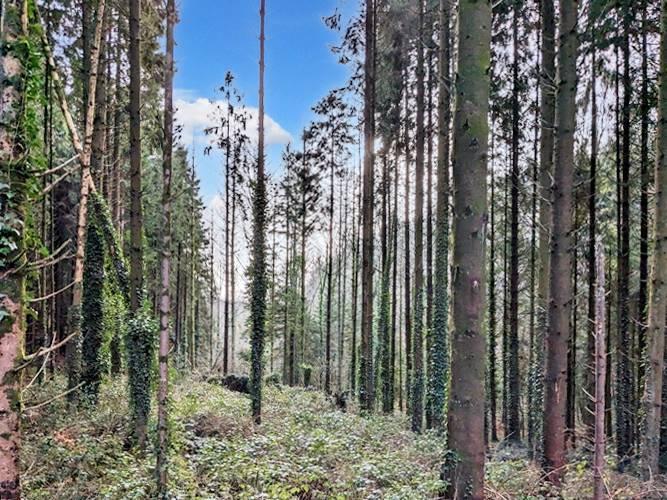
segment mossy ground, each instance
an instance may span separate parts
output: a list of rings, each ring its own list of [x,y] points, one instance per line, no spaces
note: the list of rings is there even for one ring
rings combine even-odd
[[[256,426],[249,417],[249,401],[247,397],[189,377],[172,384],[170,490],[174,498],[193,499],[300,499],[333,498],[347,499],[378,498],[409,499],[436,498],[443,485],[439,479],[440,464],[445,451],[443,439],[432,432],[417,436],[408,431],[409,423],[405,416],[385,416],[359,417],[354,410],[343,414],[319,392],[283,387],[266,387],[263,424]],[[68,410],[63,398],[27,414],[24,420],[22,456],[24,497],[28,499],[84,499],[91,498],[136,499],[152,498],[154,493],[154,454],[150,446],[143,455],[129,445],[129,415],[125,380],[103,383],[98,406],[93,409]],[[489,498],[555,498],[543,483],[540,470],[516,453],[503,453],[497,451],[487,467],[487,491]],[[616,498],[647,498],[649,494],[664,498],[667,490],[660,492],[658,483],[641,483],[629,474],[617,475],[610,473],[606,481]],[[590,471],[582,462],[574,462],[569,470],[564,498],[588,498],[592,485]],[[33,387],[25,398],[44,400],[62,390],[65,383],[57,380],[41,387]]]

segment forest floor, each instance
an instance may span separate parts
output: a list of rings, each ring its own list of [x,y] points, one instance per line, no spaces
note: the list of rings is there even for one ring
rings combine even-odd
[[[170,488],[174,498],[191,499],[367,499],[419,499],[436,498],[443,485],[439,479],[440,467],[445,450],[443,439],[434,433],[414,434],[408,430],[408,421],[404,415],[360,417],[353,410],[343,413],[319,392],[278,386],[266,388],[263,423],[257,427],[248,416],[248,397],[190,377],[172,384]],[[152,499],[154,492],[154,455],[151,447],[143,454],[129,447],[129,415],[124,381],[117,380],[103,385],[97,408],[69,410],[63,398],[28,413],[24,419],[22,457],[24,497],[28,499]],[[543,481],[541,471],[527,460],[523,450],[499,447],[492,452],[486,469],[488,498],[509,499],[558,498]],[[606,479],[611,498],[667,498],[667,486],[661,482],[641,483],[631,474],[614,474],[610,469]],[[573,459],[570,463],[561,499],[581,499],[591,497],[592,475],[584,460]],[[32,387],[25,396],[28,405],[39,396],[41,402],[63,391],[64,381],[57,379],[36,389]]]

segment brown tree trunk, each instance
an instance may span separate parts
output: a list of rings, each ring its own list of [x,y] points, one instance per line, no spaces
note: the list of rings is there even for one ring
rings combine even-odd
[[[444,471],[449,483],[446,498],[480,500],[484,498],[484,464],[485,454],[484,431],[484,389],[486,346],[483,326],[486,295],[485,259],[487,208],[487,181],[489,74],[491,30],[491,6],[489,2],[462,0],[459,5],[457,73],[454,123],[453,164],[454,230],[452,308],[453,312],[451,382],[448,419],[449,447],[455,452],[457,460]]]
[[[572,199],[574,168],[574,137],[576,106],[576,58],[578,45],[576,28],[577,20],[577,0],[560,0],[560,9],[557,89],[556,94],[556,131],[554,153],[554,182],[549,291],[550,293],[546,350],[544,435],[544,464],[549,480],[559,485],[564,473],[565,458],[564,435],[565,430],[567,347],[572,295],[572,283],[571,234],[573,223],[573,204]]]
[[[373,279],[374,269],[373,260],[374,234],[373,230],[374,194],[374,142],[375,74],[375,0],[365,0],[365,40],[364,73],[365,82],[364,93],[364,151],[363,174],[363,219],[362,242],[362,280],[361,284],[362,296],[361,347],[360,367],[361,371],[359,396],[361,409],[368,412],[373,412],[375,396],[373,361]]]
[[[164,125],[162,208],[162,241],[160,270],[161,274],[159,349],[158,353],[159,367],[159,380],[157,408],[158,414],[157,472],[158,484],[158,498],[166,497],[167,493],[168,418],[168,358],[170,347],[170,327],[171,305],[170,289],[171,283],[171,194],[172,172],[173,132],[174,111],[173,105],[174,45],[174,28],[176,21],[176,13],[175,0],[167,0],[166,39],[166,56],[164,90]]]
[[[424,308],[424,254],[423,222],[424,200],[424,142],[425,138],[424,119],[424,51],[423,42],[417,42],[417,94],[416,129],[415,194],[414,235],[415,240],[414,251],[414,318],[413,345],[412,404],[412,430],[419,433],[422,429],[424,390],[423,356]],[[424,0],[419,0],[419,40],[422,40],[424,33]]]
[[[587,350],[585,384],[585,392],[590,396],[584,396],[586,402],[582,414],[582,419],[588,435],[592,437],[595,424],[595,405],[597,399],[591,397],[595,392],[596,377],[594,375],[596,367],[595,361],[597,308],[596,303],[596,283],[598,279],[596,275],[598,267],[596,263],[597,215],[596,211],[597,193],[597,158],[598,150],[597,125],[598,119],[597,96],[597,59],[595,19],[591,19],[591,38],[592,42],[591,53],[591,147],[588,202],[588,266],[589,274],[588,279]]]
[[[510,261],[509,292],[510,296],[509,313],[508,364],[508,408],[506,438],[512,441],[519,441],[521,437],[519,414],[520,396],[519,355],[519,319],[518,315],[519,299],[519,155],[520,127],[519,78],[518,42],[519,7],[515,2],[513,13],[513,33],[512,96],[512,125],[511,148],[511,198],[510,221]]]
[[[641,465],[643,477],[649,478],[657,474],[660,448],[660,434],[661,414],[663,406],[663,368],[665,352],[664,332],[667,302],[667,0],[661,0],[661,12],[660,73],[658,107],[658,123],[655,177],[655,186],[654,251],[652,256],[650,284],[649,288],[647,341],[648,361],[646,368],[643,404],[645,414],[644,431],[641,447]]]
[[[24,221],[26,217],[27,196],[26,185],[30,175],[26,160],[21,106],[25,98],[23,92],[26,76],[21,55],[17,49],[26,36],[25,27],[28,21],[24,2],[20,0],[4,1],[1,27],[3,52],[0,56],[0,65],[2,104],[0,108],[0,163],[3,167],[0,173],[0,182],[10,187],[8,192],[3,189],[3,217],[8,223],[4,231],[6,248],[14,246],[14,250],[0,259],[0,310],[2,317],[0,324],[0,498],[18,499],[21,495],[19,466],[21,393],[20,375],[13,370],[22,357],[25,330],[25,284]]]

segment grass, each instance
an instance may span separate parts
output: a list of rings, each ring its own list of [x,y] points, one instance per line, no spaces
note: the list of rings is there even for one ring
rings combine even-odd
[[[445,452],[444,439],[431,431],[418,436],[409,431],[408,421],[404,415],[359,417],[354,411],[342,413],[319,392],[278,386],[266,388],[263,422],[259,427],[248,417],[249,405],[247,397],[195,379],[183,379],[173,384],[171,406],[170,492],[174,499],[435,499],[444,486],[439,478],[441,462]],[[69,410],[62,398],[29,414],[24,418],[22,456],[24,497],[28,499],[141,499],[154,497],[154,454],[151,446],[143,454],[129,445],[130,426],[124,380],[104,383],[98,407]],[[558,498],[544,482],[541,471],[521,454],[504,451],[492,454],[487,470],[487,497],[504,499]],[[609,472],[607,481],[613,498],[666,498],[667,490],[661,490],[661,483],[641,483],[629,474],[620,475]],[[563,498],[589,498],[592,486],[590,469],[576,460],[569,468]],[[63,381],[56,381],[33,389],[25,397],[30,400],[45,400],[63,390]]]

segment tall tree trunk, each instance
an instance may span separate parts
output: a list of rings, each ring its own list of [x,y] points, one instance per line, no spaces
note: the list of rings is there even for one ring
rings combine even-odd
[[[405,119],[404,136],[405,158],[405,182],[404,205],[404,305],[406,369],[405,383],[406,405],[409,414],[411,410],[412,358],[412,336],[411,283],[410,234],[410,183],[411,179],[410,170],[410,151],[409,96],[407,70],[404,85],[405,99]]]
[[[433,198],[432,194],[433,188],[433,94],[434,78],[433,57],[434,51],[430,29],[432,25],[431,18],[429,14],[429,33],[425,34],[428,53],[427,62],[428,73],[427,88],[427,103],[426,107],[427,117],[426,135],[427,133],[426,148],[426,257],[426,282],[425,293],[426,305],[425,326],[426,348],[426,380],[425,415],[427,428],[433,428],[433,402],[430,390],[433,338],[433,216]]]
[[[447,498],[480,500],[484,498],[484,461],[485,455],[484,432],[484,384],[486,347],[483,324],[486,297],[485,254],[487,210],[486,191],[487,179],[489,75],[491,26],[491,6],[489,2],[463,0],[459,5],[459,16],[456,96],[455,101],[453,157],[454,236],[452,309],[453,313],[451,380],[448,420],[449,447],[456,453],[457,461],[444,471],[449,483]]]
[[[224,255],[225,267],[224,285],[225,289],[223,336],[223,375],[229,373],[229,332],[230,318],[229,314],[230,302],[230,274],[233,263],[230,257],[230,215],[231,195],[231,189],[230,185],[232,173],[231,172],[231,142],[230,138],[231,130],[231,120],[228,115],[226,126],[226,132],[227,140],[225,146],[225,251]],[[228,99],[228,109],[230,109],[231,104]]]
[[[587,338],[587,352],[585,376],[585,391],[589,396],[583,396],[586,402],[582,414],[582,419],[589,437],[593,437],[596,413],[595,407],[597,399],[592,397],[596,389],[596,329],[597,322],[596,291],[596,281],[605,277],[598,278],[596,261],[597,215],[596,209],[597,199],[597,173],[598,135],[597,126],[598,118],[597,95],[597,56],[595,19],[590,19],[591,39],[591,142],[588,202],[588,287]]]
[[[250,386],[252,415],[257,424],[261,423],[262,383],[262,362],[265,328],[265,298],[266,292],[265,261],[265,214],[266,196],[264,158],[264,92],[265,16],[265,0],[260,0],[260,45],[259,78],[258,148],[256,181],[253,196],[254,212],[252,259],[251,308],[251,369]]]
[[[130,77],[130,103],[129,107],[130,123],[130,306],[131,312],[136,314],[141,307],[143,295],[143,211],[142,207],[141,126],[141,0],[129,0],[130,16],[130,40],[129,49]]]
[[[92,142],[94,125],[95,105],[100,48],[102,36],[105,1],[99,0],[95,17],[94,39],[89,54],[90,65],[86,91],[87,98],[84,117],[84,141],[82,146],[80,142],[76,151],[79,152],[81,168],[79,195],[79,206],[77,218],[76,249],[74,264],[74,285],[72,295],[72,302],[68,316],[68,322],[71,334],[76,338],[67,344],[68,380],[69,399],[72,403],[77,400],[78,394],[76,388],[80,383],[81,309],[83,290],[83,273],[85,253],[86,228],[88,216],[88,201],[92,183],[90,167],[92,151]],[[74,126],[71,122],[69,130],[74,130]],[[52,65],[52,71],[55,72],[55,65]],[[61,103],[65,100],[63,96]]]
[[[648,84],[648,55],[647,33],[648,29],[647,14],[648,1],[643,1],[642,6],[641,51],[641,73],[642,77],[640,103],[641,126],[640,139],[640,180],[641,184],[640,205],[640,254],[638,304],[638,342],[636,355],[638,372],[637,377],[637,401],[641,401],[644,383],[647,317],[649,255],[649,197],[648,193],[650,180],[649,175],[649,134],[648,130],[650,116]],[[636,434],[641,434],[638,429]]]
[[[374,181],[374,144],[375,132],[374,127],[375,89],[375,4],[374,0],[365,0],[365,19],[364,94],[364,151],[363,174],[363,223],[362,246],[362,302],[360,378],[360,404],[362,411],[373,412],[375,396],[373,362],[373,258],[373,235]]]
[[[414,234],[415,239],[414,252],[414,280],[415,284],[414,295],[414,323],[413,354],[412,401],[412,430],[419,433],[422,427],[424,394],[424,380],[423,365],[424,361],[423,348],[424,316],[424,261],[423,248],[424,244],[423,231],[424,189],[424,142],[425,138],[424,121],[424,48],[422,39],[424,35],[424,0],[419,0],[419,35],[417,45],[417,67],[416,72],[417,82],[416,142],[415,181],[415,201]]]
[[[597,249],[596,270],[597,282],[595,288],[595,304],[597,321],[595,325],[595,359],[594,372],[595,376],[594,393],[595,404],[594,409],[594,464],[593,468],[594,482],[594,500],[601,500],[605,498],[605,487],[602,476],[605,462],[605,397],[607,352],[605,338],[606,332],[605,315],[605,271],[604,254],[600,243]]]
[[[520,108],[519,97],[519,49],[518,45],[519,3],[515,2],[513,10],[513,31],[512,40],[513,47],[512,82],[512,125],[511,148],[511,175],[510,252],[510,278],[509,292],[510,296],[509,315],[508,364],[508,415],[506,437],[512,441],[519,441],[521,437],[519,413],[520,399],[519,354],[519,321],[518,317],[519,297],[519,177]]]
[[[660,50],[660,71],[658,107],[658,125],[655,176],[655,186],[654,251],[652,255],[650,284],[649,288],[647,342],[648,361],[646,368],[643,404],[645,414],[644,431],[641,447],[641,466],[643,476],[647,478],[657,474],[660,449],[660,434],[661,414],[663,406],[663,368],[665,352],[664,332],[667,303],[667,0],[662,0],[660,24],[661,33]]]
[[[451,118],[450,101],[450,87],[451,83],[450,70],[451,49],[450,36],[450,4],[448,0],[440,0],[439,7],[438,91],[438,138],[437,161],[437,186],[435,244],[434,304],[433,317],[433,340],[431,360],[429,367],[429,380],[433,414],[432,423],[434,428],[443,429],[445,422],[446,389],[449,367],[448,345],[449,285],[449,220],[450,176],[449,172],[450,160],[450,122]]]
[[[327,256],[327,281],[326,304],[326,322],[325,345],[325,382],[324,389],[326,394],[331,394],[331,339],[332,317],[333,274],[333,244],[334,208],[335,170],[334,161],[332,157],[330,164],[330,182],[329,205],[328,210],[329,216],[328,233]],[[332,156],[335,147],[332,136]]]
[[[157,472],[158,484],[158,497],[162,498],[167,496],[168,415],[168,358],[170,347],[170,329],[171,303],[170,288],[171,284],[171,194],[172,172],[173,132],[174,111],[173,106],[174,46],[174,28],[176,21],[176,13],[175,0],[167,0],[166,37],[166,56],[164,90],[164,125],[163,174],[162,199],[162,229],[160,311],[159,350],[158,354],[159,366],[159,381],[157,406],[158,416]],[[211,244],[213,246],[213,232],[211,227]],[[212,316],[212,300],[211,302],[211,318]]]
[[[546,342],[545,403],[544,424],[544,464],[549,480],[559,485],[564,473],[565,457],[564,438],[566,401],[564,397],[566,388],[567,343],[572,296],[572,282],[571,235],[573,220],[574,135],[576,107],[576,58],[578,45],[577,36],[577,0],[559,0],[560,9],[558,63],[556,99],[556,125],[555,129],[553,205],[549,293],[548,328]]]
[[[14,371],[15,365],[22,358],[25,329],[25,284],[24,221],[26,217],[27,198],[26,185],[30,175],[25,155],[24,132],[21,107],[25,105],[23,91],[26,78],[21,48],[27,34],[24,30],[28,22],[24,2],[20,0],[9,0],[4,2],[0,30],[2,34],[2,53],[0,57],[1,91],[3,100],[0,115],[0,181],[9,188],[2,187],[3,220],[8,220],[6,248],[13,244],[14,250],[0,260],[0,308],[3,318],[0,324],[0,498],[21,498],[20,482],[19,451],[20,443],[21,383],[19,373]]]
[[[361,199],[362,195],[361,182],[362,177],[360,172],[358,178],[356,200],[356,208],[357,212],[353,217],[354,237],[354,241],[352,277],[352,331],[350,351],[350,388],[352,396],[356,396],[357,386],[357,332],[358,310],[359,269],[360,239],[360,231],[362,214],[361,209]]]
[[[541,34],[540,106],[541,113],[540,136],[540,164],[539,195],[540,199],[539,216],[539,234],[537,302],[537,325],[535,339],[535,350],[534,365],[531,369],[533,382],[537,388],[532,399],[533,407],[529,409],[529,414],[534,416],[533,443],[533,458],[539,460],[542,454],[543,442],[544,357],[547,326],[547,316],[550,268],[549,249],[551,229],[551,186],[553,171],[554,134],[555,112],[555,94],[554,89],[556,80],[555,67],[555,16],[553,0],[540,0]]]
[[[498,441],[497,426],[497,356],[496,349],[497,341],[496,337],[497,325],[496,311],[497,307],[496,302],[496,265],[495,260],[496,256],[495,251],[496,241],[495,222],[495,176],[492,163],[491,169],[490,182],[491,195],[490,198],[490,237],[488,298],[489,302],[488,311],[488,363],[487,382],[490,438],[492,442]],[[492,141],[491,150],[491,157],[493,163],[494,149],[494,144]],[[491,128],[493,132],[493,124]]]
[[[621,13],[623,17],[623,32],[621,49],[623,54],[623,101],[621,113],[622,140],[620,190],[620,223],[619,227],[620,239],[618,267],[618,308],[616,396],[616,444],[619,470],[622,471],[629,457],[633,443],[632,428],[632,414],[634,410],[631,359],[631,331],[629,295],[630,265],[630,177],[630,106],[631,92],[629,24],[630,18],[629,7],[626,2]]]

